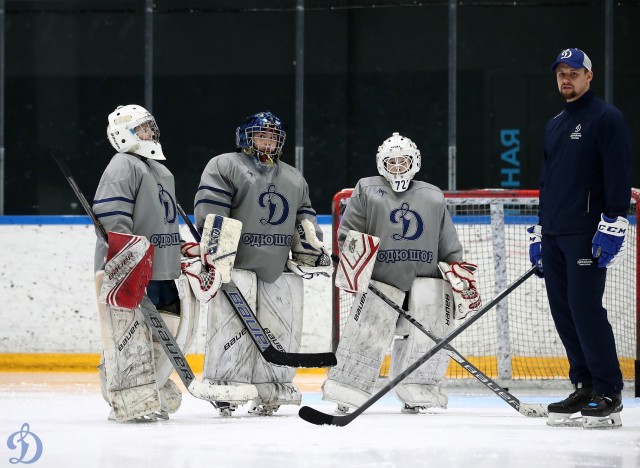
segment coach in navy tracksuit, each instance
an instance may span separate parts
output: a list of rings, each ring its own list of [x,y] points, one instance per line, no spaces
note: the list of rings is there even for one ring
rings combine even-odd
[[[538,266],[540,276],[544,275],[552,316],[570,362],[570,379],[576,390],[568,399],[549,405],[550,425],[560,425],[553,421],[572,419],[571,414],[581,411],[580,423],[587,427],[614,427],[620,424],[622,378],[612,330],[602,303],[607,269],[621,259],[625,249],[624,241],[628,223],[626,216],[630,202],[630,147],[628,131],[623,115],[618,109],[595,96],[589,89],[593,76],[591,62],[585,53],[578,49],[563,50],[551,67],[556,73],[558,89],[566,101],[566,108],[547,123],[544,139],[544,157],[540,187],[539,224],[529,228],[531,262]]]

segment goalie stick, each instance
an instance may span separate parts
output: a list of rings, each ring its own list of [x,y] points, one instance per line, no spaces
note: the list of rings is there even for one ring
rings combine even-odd
[[[330,352],[322,353],[288,353],[279,345],[280,349],[276,349],[258,320],[244,297],[232,280],[222,285],[221,290],[246,328],[262,356],[268,362],[275,365],[290,367],[301,367],[306,368],[329,367],[336,365],[337,361],[334,353]],[[176,203],[178,211],[188,227],[195,240],[199,243],[202,238],[180,204]]]
[[[406,377],[417,369],[425,362],[478,320],[487,312],[521,284],[535,273],[536,267],[534,266],[519,278],[463,324],[446,336],[432,348],[375,394],[352,413],[343,416],[331,415],[319,411],[313,408],[306,406],[301,407],[299,411],[299,415],[303,420],[316,425],[326,425],[345,426],[351,422],[402,381]]]
[[[449,344],[446,344],[443,349],[450,351],[452,359],[484,385],[500,397],[521,414],[528,417],[548,417],[547,405],[537,404],[531,404],[522,402],[503,388],[470,362]],[[437,343],[441,340],[425,328],[406,311],[394,302],[386,295],[374,285],[369,284],[368,288],[402,316],[415,326],[419,330]]]
[[[187,390],[195,397],[209,401],[232,401],[245,399],[245,395],[232,394],[236,390],[233,386],[205,384],[196,379],[185,357],[155,306],[145,293],[140,306],[141,310],[146,323],[160,344]],[[96,216],[72,175],[68,167],[56,150],[51,155],[57,163],[84,209],[98,230],[102,240],[107,244],[108,236],[106,230]]]

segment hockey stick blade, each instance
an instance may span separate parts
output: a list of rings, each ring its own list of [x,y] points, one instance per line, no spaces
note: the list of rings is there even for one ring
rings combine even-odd
[[[275,348],[267,332],[263,329],[247,301],[234,283],[231,281],[222,285],[221,290],[244,325],[259,351],[265,360],[274,365],[290,367],[313,368],[321,368],[334,366],[338,363],[335,354],[330,352],[320,353],[291,353]],[[199,243],[202,238],[180,204],[176,203],[178,211],[186,224],[195,240]]]
[[[226,386],[204,384],[196,379],[185,357],[158,311],[146,294],[141,302],[140,308],[146,323],[160,344],[187,390],[195,397],[209,401],[219,400],[224,401],[232,401],[236,400],[245,401],[257,397],[257,390],[254,394],[241,389],[235,394],[231,394],[232,390],[238,390],[237,388]],[[72,175],[68,167],[58,152],[54,151],[52,155],[85,211],[89,216],[97,229],[103,242],[107,243],[108,235],[104,227],[96,216]],[[251,393],[249,397],[244,399],[247,393]]]
[[[245,298],[234,283],[231,281],[222,286],[223,293],[242,321],[265,360],[272,364],[281,366],[294,367],[314,368],[319,367],[329,367],[337,364],[337,360],[334,354],[330,352],[324,353],[291,353],[281,350],[275,348],[272,341],[267,333],[258,322]]]
[[[546,417],[548,414],[544,405],[522,403],[519,399],[511,394],[470,362],[454,348],[449,343],[443,348],[451,353],[451,358],[470,374],[521,414],[530,417]],[[381,299],[402,316],[420,331],[436,343],[441,340],[428,330],[407,311],[402,308],[373,284],[369,284],[368,288]]]
[[[521,284],[534,274],[536,267],[533,267],[525,273],[488,303],[484,307],[456,329],[447,335],[432,348],[365,402],[352,413],[344,416],[331,416],[307,406],[302,407],[299,412],[299,416],[304,420],[315,425],[326,425],[345,426],[352,421],[402,381],[406,377],[417,369],[425,362],[478,320],[487,312]]]

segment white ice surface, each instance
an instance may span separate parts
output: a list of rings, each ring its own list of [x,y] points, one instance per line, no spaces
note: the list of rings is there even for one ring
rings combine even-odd
[[[478,384],[478,389],[450,389],[449,409],[436,414],[404,415],[399,413],[399,403],[388,395],[345,427],[313,426],[297,416],[298,407],[283,407],[275,416],[267,418],[248,415],[246,406],[237,411],[238,415],[230,419],[220,418],[209,403],[184,394],[182,408],[167,421],[143,424],[111,422],[107,420],[108,408],[100,393],[97,374],[36,374],[0,373],[0,467],[25,465],[9,463],[10,458],[19,456],[18,449],[10,450],[6,441],[26,422],[43,443],[42,457],[29,466],[38,467],[204,467],[208,468],[231,467],[430,467],[499,468],[570,467],[636,468],[640,466],[640,399],[625,397],[621,429],[588,431],[581,428],[553,428],[546,426],[545,419],[526,418]],[[316,386],[303,383],[303,404],[331,414],[335,406],[321,400]],[[565,394],[564,390],[539,396],[543,390],[517,389],[512,393],[526,403],[548,403]]]

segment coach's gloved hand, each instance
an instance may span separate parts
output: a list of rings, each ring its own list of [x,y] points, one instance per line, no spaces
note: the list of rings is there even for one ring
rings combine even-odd
[[[540,225],[534,225],[526,229],[529,234],[529,253],[530,261],[532,265],[537,267],[535,273],[539,278],[543,278],[543,267],[541,249],[542,251],[541,239],[542,241],[541,233],[541,229],[542,229]]]
[[[598,268],[607,268],[615,266],[625,256],[626,250],[626,234],[629,224],[628,220],[624,217],[610,218],[602,214],[598,229],[592,241],[592,257],[598,259]]]

